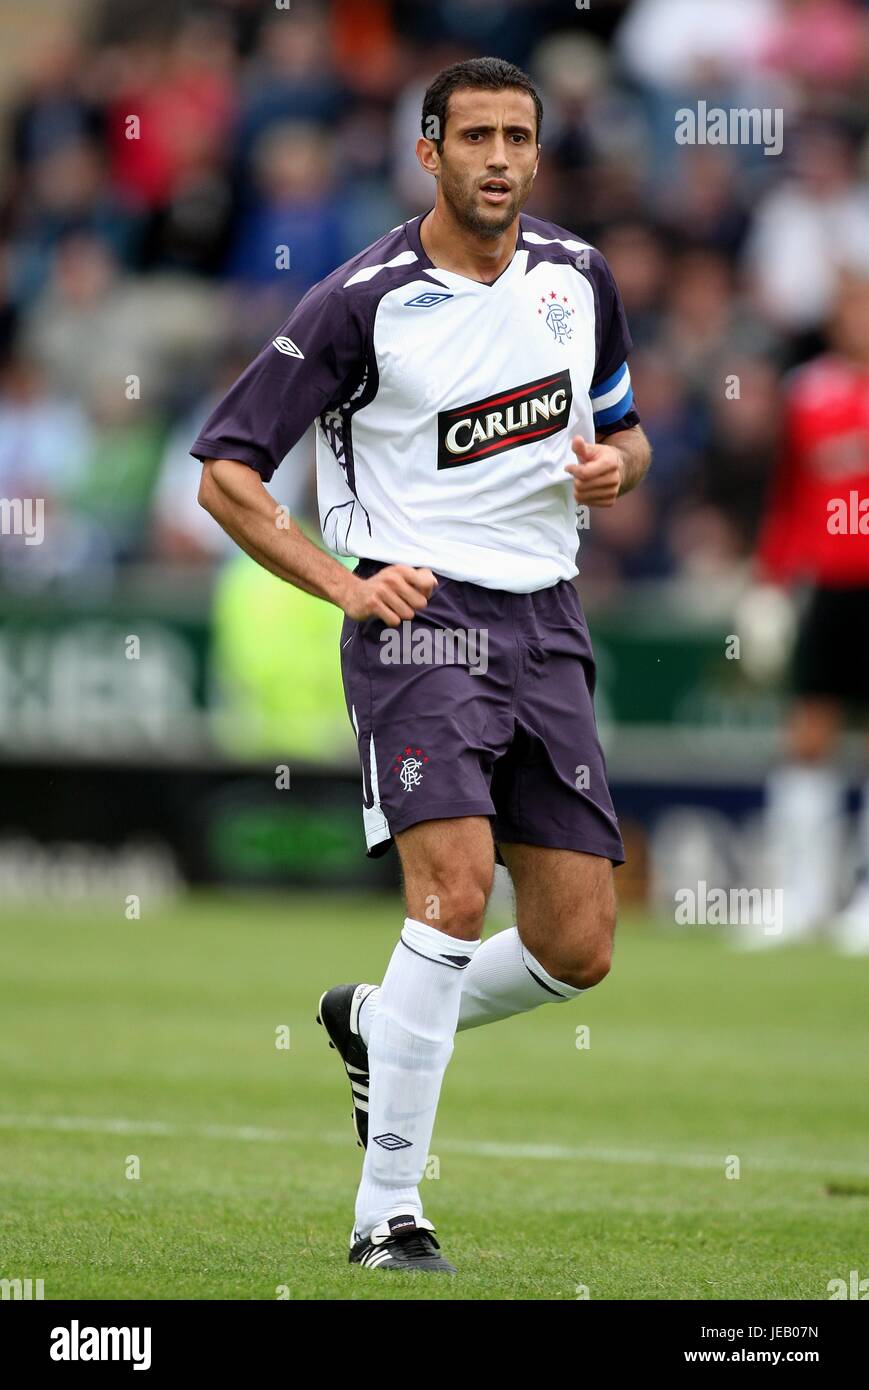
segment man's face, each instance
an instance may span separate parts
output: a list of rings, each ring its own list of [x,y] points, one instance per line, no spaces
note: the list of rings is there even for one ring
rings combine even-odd
[[[477,235],[496,238],[510,226],[530,194],[538,159],[535,105],[530,95],[518,90],[491,91],[471,89],[457,91],[450,96],[442,151],[433,153],[442,194],[456,220]]]

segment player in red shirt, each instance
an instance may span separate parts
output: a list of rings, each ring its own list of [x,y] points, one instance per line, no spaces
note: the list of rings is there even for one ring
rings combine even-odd
[[[794,699],[785,730],[786,762],[769,776],[767,808],[775,882],[785,889],[785,930],[780,940],[800,939],[836,917],[842,879],[844,783],[835,759],[849,715],[864,720],[869,706],[869,271],[843,273],[829,329],[831,351],[794,372],[787,391],[783,448],[759,544],[760,577],[779,586],[807,585],[806,604],[799,622],[792,674]],[[843,951],[869,953],[869,781],[865,785],[859,831],[858,880],[854,896],[836,923],[836,938]]]

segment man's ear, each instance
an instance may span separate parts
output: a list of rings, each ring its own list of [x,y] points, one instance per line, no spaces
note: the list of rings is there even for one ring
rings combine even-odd
[[[438,172],[438,159],[436,147],[434,142],[420,135],[415,148],[417,157],[423,169],[428,173],[436,177]]]

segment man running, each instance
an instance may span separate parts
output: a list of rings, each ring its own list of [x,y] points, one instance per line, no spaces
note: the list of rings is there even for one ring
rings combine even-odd
[[[439,1095],[456,1031],[576,997],[608,973],[615,922],[613,867],[625,858],[593,716],[594,658],[576,589],[577,506],[610,506],[644,477],[651,455],[634,406],[626,357],[632,345],[617,288],[601,254],[567,230],[521,213],[537,173],[542,106],[529,77],[497,58],[458,62],[437,75],[425,94],[417,156],[437,187],[433,210],[392,230],[310,290],[214,412],[190,451],[204,463],[199,500],[241,547],[273,573],[344,610],[341,656],[346,698],[361,757],[366,851],[373,857],[397,843],[408,913],[381,984],[338,985],[323,994],[319,1015],[351,1078],[358,1138],[366,1147],[349,1259],[372,1269],[449,1270],[419,1196]],[[325,543],[337,553],[361,558],[353,574],[285,523],[264,484],[315,419],[320,520]],[[509,870],[516,896],[517,925],[481,941],[496,856]]]

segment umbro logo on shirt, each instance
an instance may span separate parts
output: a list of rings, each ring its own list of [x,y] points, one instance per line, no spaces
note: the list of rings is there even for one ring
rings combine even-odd
[[[565,369],[527,384],[491,395],[479,401],[438,414],[438,470],[459,466],[547,437],[567,428],[572,401],[572,387],[569,369]]]
[[[404,302],[405,307],[417,307],[428,308],[436,305],[455,296],[450,293],[440,293],[432,291],[428,291],[419,294],[410,300]]]
[[[290,338],[284,336],[280,336],[273,340],[273,346],[282,353],[304,360],[304,355],[296,345]]]

